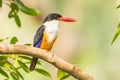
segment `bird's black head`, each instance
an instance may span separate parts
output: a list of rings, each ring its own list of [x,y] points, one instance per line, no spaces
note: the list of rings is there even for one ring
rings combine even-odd
[[[43,23],[45,23],[47,21],[57,20],[67,22],[76,22],[76,20],[72,18],[67,17],[63,17],[63,16],[57,13],[50,13],[52,14],[48,14],[45,19]]]
[[[45,19],[44,22],[54,20],[59,20],[60,16],[61,17],[63,16],[57,13],[50,13],[52,14],[48,14]]]

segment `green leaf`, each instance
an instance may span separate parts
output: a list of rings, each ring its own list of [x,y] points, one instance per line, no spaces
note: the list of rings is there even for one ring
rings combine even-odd
[[[61,70],[58,70],[57,72],[57,76],[58,80],[60,80],[65,74],[65,72]]]
[[[39,61],[38,59],[37,64],[41,65],[40,60]]]
[[[31,61],[32,59],[30,57],[26,56],[18,56],[20,57],[27,60]],[[40,61],[37,61],[37,64],[41,65]],[[28,62],[26,63],[30,63],[32,62]]]
[[[7,61],[7,56],[0,56],[0,66],[4,66],[4,65]]]
[[[14,18],[14,19],[16,23],[19,28],[21,27],[21,22],[19,17],[16,12],[15,12],[12,10],[11,10],[8,15],[9,18]]]
[[[19,28],[21,27],[21,22],[19,17],[15,12],[14,14],[14,18],[16,23]]]
[[[3,42],[4,40],[5,39],[0,39],[0,42]]]
[[[49,73],[46,71],[42,69],[35,69],[35,71],[41,74],[46,76],[51,77],[50,73]]]
[[[24,80],[24,79],[20,72],[16,69],[15,68],[15,72],[19,75],[22,80]]]
[[[33,44],[27,43],[23,45],[30,46]]]
[[[11,70],[15,72],[20,76],[22,80],[24,80],[23,76],[21,74],[17,69],[17,68],[14,67],[12,63],[11,65],[11,63],[7,61],[7,63],[11,69]]]
[[[7,79],[3,79],[5,80],[9,80],[9,78],[5,78]]]
[[[27,60],[31,61],[32,59],[30,57],[26,56],[18,56],[20,57]]]
[[[21,27],[21,22],[19,16],[18,17],[17,13],[19,10],[19,8],[17,4],[13,3],[9,4],[11,5],[7,5],[11,8],[11,10],[8,15],[9,18],[14,18],[15,21],[18,27]]]
[[[119,35],[119,33],[117,31],[111,43],[111,45],[112,45]]]
[[[14,14],[12,10],[11,10],[8,15],[9,19],[10,18],[14,17]]]
[[[40,11],[35,9],[30,8],[24,5],[22,1],[18,0],[16,0],[19,6],[20,6],[20,10],[24,13],[32,16],[39,16],[40,15]]]
[[[116,8],[116,9],[120,8],[120,6],[119,4]]]
[[[24,79],[20,72],[16,69],[17,70],[15,70],[17,74],[21,77],[22,80],[24,80]]]
[[[71,76],[68,74],[64,75],[60,80],[63,80]]]
[[[6,39],[0,39],[0,42],[4,42],[3,41],[8,39],[8,37],[4,38]]]
[[[58,80],[63,80],[69,77],[70,75],[65,72],[61,70],[58,70],[57,75]]]
[[[18,61],[19,65],[23,68],[23,70],[27,72],[28,74],[30,71],[26,64],[19,60]]]
[[[19,9],[18,5],[14,4],[16,3],[11,3],[10,8],[11,6],[12,11],[17,12],[19,11]]]
[[[10,72],[10,74],[13,79],[14,80],[19,80],[19,78],[18,74],[17,74],[14,72]]]
[[[9,78],[8,74],[4,71],[5,70],[0,69],[0,74],[6,77],[7,78]]]
[[[0,7],[2,7],[2,0],[0,0]]]
[[[38,10],[26,7],[20,9],[23,13],[33,16],[39,16],[40,15],[40,11],[38,11]]]
[[[16,44],[18,41],[17,37],[14,36],[14,38],[13,36],[10,42],[10,44]]]
[[[7,60],[7,56],[0,56],[0,62],[1,62],[5,60]]]
[[[117,32],[116,32],[112,41],[111,44],[112,45],[119,35],[120,33],[120,23],[119,23]]]

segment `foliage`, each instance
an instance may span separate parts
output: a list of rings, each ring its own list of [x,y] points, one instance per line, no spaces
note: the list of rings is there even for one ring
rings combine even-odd
[[[35,69],[35,71],[46,76],[51,77],[51,75],[46,71],[42,69],[37,69],[39,68]]]
[[[8,74],[4,71],[5,70],[0,69],[0,74],[6,77],[7,78],[9,78]]]
[[[2,0],[0,0],[0,7],[2,7]]]
[[[40,11],[38,10],[27,7],[21,0],[10,0],[12,1],[7,1],[9,2],[5,4],[8,5],[11,9],[8,15],[8,18],[11,18],[9,19],[13,18],[14,18],[14,19],[16,23],[19,28],[21,27],[21,21],[18,15],[18,14],[20,10],[23,14],[24,13],[28,15],[35,16],[39,16],[40,15]],[[3,1],[1,0],[0,1],[0,8],[2,8]]]
[[[33,16],[36,16],[40,15],[40,11],[30,8],[24,5],[20,0],[16,0],[19,6],[21,11],[26,14]]]
[[[115,40],[116,40],[120,33],[120,22],[118,26],[117,32],[116,32],[111,44],[113,44]]]
[[[30,71],[28,67],[28,63],[30,66],[31,60],[31,58],[30,57],[18,54],[19,55],[13,54],[9,55],[6,55],[2,56],[1,54],[0,59],[0,74],[5,77],[5,80],[9,80],[11,77],[13,80],[17,80],[21,79],[24,80],[24,77],[19,70],[20,69],[24,70],[26,73],[29,73]],[[61,70],[58,70],[57,75],[58,80],[64,80],[70,76],[70,75]],[[34,71],[38,72],[38,73],[43,75],[47,77],[51,77],[50,78],[52,77],[50,73],[45,70],[40,68],[36,68]],[[17,37],[15,36],[13,36],[10,40],[10,44],[15,44],[19,41]],[[40,61],[39,61],[36,63],[40,66],[42,66]],[[32,44],[28,43],[24,45],[30,46]]]
[[[0,38],[0,42],[3,42],[5,40],[10,39],[7,37],[5,38]]]
[[[31,58],[27,56],[19,55],[11,54],[13,55],[6,55],[2,56],[1,54],[0,59],[0,74],[5,77],[6,80],[11,78],[10,77],[10,75],[13,80],[17,80],[21,79],[24,80],[24,78],[22,74],[20,73],[19,69],[21,69],[25,71],[27,73],[31,72],[30,71],[27,64],[31,65],[30,64],[31,62]],[[35,68],[35,71],[45,76],[50,77],[51,77],[50,73],[43,69],[41,69],[37,68],[36,70]],[[15,36],[11,38],[10,43],[11,44],[16,44],[18,42],[18,38]],[[36,63],[39,65],[41,65],[41,62],[39,61]],[[32,44],[28,43],[26,44],[29,46]]]
[[[17,37],[14,36],[14,38],[13,36],[10,42],[10,44],[16,44],[18,41]]]
[[[21,69],[27,73],[30,73],[30,71],[28,67],[28,65],[30,65],[32,59],[28,56],[26,56],[18,54],[16,55],[17,54],[12,54],[10,55],[0,55],[0,75],[4,76],[4,80],[10,80],[12,77],[12,80],[24,80],[24,76],[21,74],[20,69]],[[40,11],[35,9],[30,8],[24,4],[21,0],[5,0],[8,1],[7,3],[2,0],[0,0],[0,8],[2,8],[2,5],[3,3],[9,6],[10,10],[11,9],[8,14],[8,18],[11,18],[9,19],[13,18],[15,21],[15,22],[20,29],[21,25],[21,19],[20,21],[19,13],[20,11],[25,14],[32,16],[38,16],[40,15]],[[58,69],[57,76],[58,80],[63,80],[69,77],[71,75],[69,75],[63,71],[59,70]],[[35,68],[37,69],[33,70],[40,74],[44,75],[44,76],[52,78],[50,77],[52,77],[50,73],[49,72],[45,70],[40,68]],[[13,36],[10,40],[10,44],[15,44],[20,41],[19,40],[16,36]],[[7,37],[5,38],[0,38],[0,42],[4,42],[2,41],[7,40],[10,38]],[[27,43],[23,45],[29,46],[33,45],[31,43]],[[39,62],[38,60],[37,65],[42,66],[40,60]]]
[[[58,80],[63,80],[71,76],[65,72],[61,70],[58,70],[57,75]]]
[[[120,33],[120,22],[118,25],[118,29],[117,30],[111,43],[112,44],[113,44],[115,40],[116,40]],[[118,9],[120,8],[120,5],[119,5],[115,8]]]

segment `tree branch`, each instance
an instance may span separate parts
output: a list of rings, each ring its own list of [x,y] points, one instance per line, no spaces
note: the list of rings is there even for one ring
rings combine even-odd
[[[25,55],[32,56],[36,57],[37,55],[37,57],[46,61],[58,68],[70,74],[74,77],[79,80],[94,80],[94,78],[86,73],[77,68],[76,66],[67,62],[66,62],[50,52],[45,50],[32,47],[21,45],[4,45],[0,44],[0,54],[10,54],[12,53],[17,54],[21,54]]]

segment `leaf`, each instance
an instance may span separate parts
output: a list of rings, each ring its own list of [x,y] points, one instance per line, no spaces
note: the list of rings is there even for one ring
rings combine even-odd
[[[10,42],[10,44],[16,44],[18,41],[17,37],[15,36],[13,37],[12,38]]]
[[[0,0],[0,7],[2,7],[2,0]]]
[[[15,72],[20,76],[22,80],[24,80],[24,79],[20,72],[16,69],[15,68]]]
[[[8,37],[4,38],[6,39],[0,39],[0,42],[4,42],[3,41],[8,39]]]
[[[40,14],[40,12],[38,10],[26,7],[20,9],[23,13],[33,16],[39,16]]]
[[[31,61],[32,59],[30,57],[26,56],[18,56],[20,57],[27,60]],[[37,64],[41,65],[40,61],[37,61]],[[28,62],[26,63],[30,63],[32,62]]]
[[[7,56],[0,56],[0,66],[4,66],[4,64],[5,64],[7,60]]]
[[[67,74],[65,74],[67,73],[61,70],[58,70],[57,75],[58,80],[63,80],[69,77],[71,75]]]
[[[12,4],[8,5],[11,9],[11,10],[8,15],[9,19],[10,18],[14,17],[14,13],[17,13],[19,11],[19,7],[14,3],[10,3]]]
[[[120,8],[120,6],[119,4],[116,8],[116,9]]]
[[[41,65],[40,60],[39,61],[38,59],[37,64]]]
[[[5,80],[9,80],[9,78],[5,78],[7,79],[3,79]]]
[[[111,45],[112,45],[119,35],[119,33],[117,31],[111,43]]]
[[[0,56],[0,62],[1,62],[5,60],[7,60],[7,56]]]
[[[23,70],[27,72],[28,74],[30,71],[26,64],[19,60],[18,61],[19,65],[23,68]]]
[[[20,57],[27,60],[31,61],[32,59],[30,57],[26,56],[18,56]]]
[[[0,39],[0,42],[3,42],[4,40],[5,39]]]
[[[14,19],[16,23],[19,28],[21,27],[21,22],[19,16],[15,13],[17,12],[15,12],[12,10],[11,10],[8,15],[9,18],[14,18]]]
[[[0,69],[0,74],[6,77],[7,78],[9,78],[8,74],[4,71],[5,70]]]
[[[21,27],[21,22],[19,17],[15,12],[14,14],[14,18],[16,23],[19,28]]]
[[[118,29],[120,29],[120,22],[118,25]]]
[[[112,41],[111,44],[112,45],[119,35],[120,33],[120,23],[119,23],[117,32],[116,32]]]
[[[21,74],[17,69],[17,68],[14,67],[12,63],[11,65],[11,63],[7,61],[7,63],[11,69],[15,72],[20,76],[22,80],[24,80],[23,76]]]
[[[23,45],[30,46],[33,44],[27,43]]]
[[[16,23],[19,28],[21,27],[21,22],[19,16],[18,17],[17,13],[19,10],[19,8],[17,4],[13,3],[9,4],[11,5],[7,5],[11,8],[11,10],[8,15],[9,18],[14,18],[14,19]]]
[[[71,76],[68,74],[64,75],[60,80],[63,80]]]
[[[17,6],[15,3],[11,3],[10,8],[11,6],[12,11],[18,12],[19,10],[18,4]]]
[[[60,80],[65,74],[65,72],[61,70],[58,70],[57,72],[57,76],[58,80]]]
[[[35,71],[41,74],[46,76],[51,77],[50,73],[49,73],[46,71],[42,69],[35,69]]]
[[[20,10],[24,13],[32,16],[39,16],[40,15],[40,11],[35,9],[30,8],[24,5],[22,1],[18,0],[16,0],[19,6],[20,6]]]
[[[14,17],[14,14],[12,10],[11,10],[8,15],[8,18],[10,18]]]
[[[13,79],[14,80],[19,80],[19,76],[14,72],[10,72],[10,74]]]

